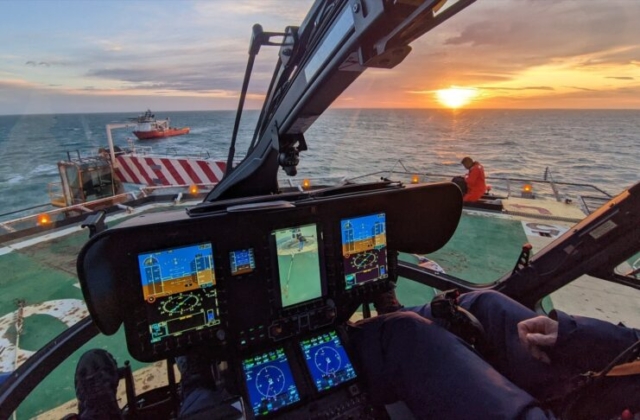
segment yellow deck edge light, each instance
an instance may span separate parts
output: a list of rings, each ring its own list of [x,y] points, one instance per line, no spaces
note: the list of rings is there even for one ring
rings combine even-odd
[[[44,214],[39,214],[37,217],[37,225],[42,226],[46,225],[51,224],[51,218],[49,214],[43,213]]]
[[[532,185],[528,183],[527,183],[523,185],[521,195],[522,198],[528,198],[532,199],[535,198]]]

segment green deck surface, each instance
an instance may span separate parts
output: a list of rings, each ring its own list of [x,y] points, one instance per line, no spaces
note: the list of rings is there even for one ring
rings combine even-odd
[[[56,299],[83,299],[76,273],[76,259],[79,251],[89,237],[86,230],[0,256],[0,317],[17,310],[16,300],[22,299],[29,305]],[[31,418],[41,413],[75,398],[74,383],[75,367],[80,356],[87,350],[93,348],[108,348],[121,365],[126,360],[131,360],[133,370],[146,365],[134,361],[123,345],[125,341],[123,330],[112,336],[98,336],[84,346],[59,366],[50,376],[45,379],[21,405],[17,411],[17,419]],[[33,315],[24,319],[23,331],[20,336],[20,348],[32,351],[39,349],[67,328],[60,320],[47,315]],[[10,327],[6,337],[15,344],[16,332],[15,327]]]
[[[426,256],[441,266],[446,273],[475,284],[485,284],[496,280],[514,268],[522,248],[527,239],[522,227],[521,222],[507,219],[488,216],[463,214],[458,227],[452,238],[443,248]],[[434,294],[434,289],[400,277],[396,293],[400,302],[407,307],[421,305],[430,301]],[[417,264],[418,260],[415,256],[408,254],[401,254],[399,259]]]

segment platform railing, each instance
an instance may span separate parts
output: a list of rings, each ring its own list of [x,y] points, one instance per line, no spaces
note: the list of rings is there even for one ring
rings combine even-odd
[[[530,187],[534,196],[547,198],[570,203],[574,201],[581,207],[586,214],[590,214],[614,196],[594,185],[590,184],[555,181],[549,174],[547,169],[547,177],[542,179],[515,177],[487,176],[486,181],[489,188],[489,193],[499,198],[507,198],[521,195],[525,184]],[[450,181],[461,173],[452,174],[415,171],[409,170],[402,161],[397,161],[391,170],[374,172],[349,178],[348,182],[361,182],[368,179],[372,181],[381,179],[412,183],[445,182]]]
[[[13,219],[0,222],[0,244],[18,238],[41,233],[45,231],[79,224],[89,215],[100,210],[105,210],[109,213],[120,211],[130,211],[136,207],[149,203],[167,203],[167,205],[175,205],[185,201],[193,201],[194,205],[202,200],[207,193],[213,188],[213,184],[201,184],[194,190],[194,185],[142,187],[136,190],[101,199],[65,207],[54,207],[49,203],[11,212],[0,216],[23,215]]]

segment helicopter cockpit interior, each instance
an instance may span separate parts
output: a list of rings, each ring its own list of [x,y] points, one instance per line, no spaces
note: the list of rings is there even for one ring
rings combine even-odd
[[[164,213],[139,216],[93,237],[84,247],[78,259],[79,278],[91,316],[102,333],[114,334],[123,323],[130,355],[141,361],[152,362],[183,355],[196,346],[205,346],[212,359],[228,363],[228,389],[244,397],[252,417],[284,412],[289,417],[310,417],[342,412],[346,418],[372,411],[341,328],[360,304],[369,302],[376,293],[389,288],[397,276],[397,251],[430,252],[443,246],[455,231],[463,206],[458,188],[449,183],[417,186],[386,183],[341,190],[301,194],[286,200],[239,204],[229,199],[216,212],[191,218],[185,214]],[[440,204],[425,210],[423,204],[437,200]]]
[[[246,418],[387,418],[369,398],[357,359],[350,348],[344,326],[361,305],[365,314],[375,296],[391,288],[399,276],[441,290],[459,288],[462,292],[491,287],[534,309],[543,297],[584,273],[620,283],[626,281],[612,274],[615,266],[638,251],[640,183],[623,193],[501,279],[483,287],[399,261],[398,252],[428,254],[440,249],[454,234],[462,213],[462,195],[454,183],[405,184],[384,179],[374,183],[287,190],[278,186],[278,169],[295,176],[300,153],[308,149],[305,132],[342,92],[368,68],[390,69],[403,61],[411,51],[410,43],[471,4],[475,0],[316,0],[300,27],[289,26],[281,33],[264,32],[258,24],[253,27],[247,67],[224,177],[200,204],[189,209],[144,213],[108,229],[96,221],[87,223],[93,233],[78,255],[77,273],[90,316],[75,324],[24,363],[0,389],[0,417],[8,417],[48,373],[99,333],[113,336],[124,326],[128,354],[142,362],[170,361],[200,347],[220,367],[222,384],[229,393],[240,397]],[[234,161],[235,140],[254,58],[262,46],[279,46],[277,64],[246,156],[239,164]],[[157,401],[169,395],[169,401],[155,409],[148,404],[129,408],[129,417],[175,417],[175,382],[168,368],[169,386]],[[129,403],[140,402],[134,394]]]

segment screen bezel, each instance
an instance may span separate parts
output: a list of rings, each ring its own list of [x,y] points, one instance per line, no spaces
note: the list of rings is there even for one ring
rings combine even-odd
[[[354,361],[349,354],[345,341],[335,329],[331,329],[323,332],[317,332],[313,334],[304,336],[297,339],[297,349],[303,362],[304,369],[313,387],[314,391],[320,394],[330,392],[348,385],[358,380],[359,375],[358,370],[355,365]],[[323,389],[319,389],[314,376],[305,356],[305,352],[302,346],[303,341],[312,339],[326,334],[330,334],[333,333],[340,342],[342,348],[351,365],[355,376],[337,384],[335,384],[328,388]]]
[[[233,249],[228,252],[229,264],[229,274],[233,277],[241,276],[251,274],[255,272],[257,267],[255,259],[256,260],[254,247],[246,247],[248,248]],[[254,266],[248,270],[240,272],[234,272],[231,267],[232,266],[231,262],[231,258],[234,253],[240,252],[241,251],[245,251],[251,254],[252,259],[253,257]]]
[[[325,256],[325,245],[323,235],[323,230],[320,222],[314,219],[312,220],[307,219],[300,222],[289,223],[286,225],[280,225],[271,229],[269,235],[269,243],[274,281],[274,290],[275,298],[278,308],[286,312],[292,309],[303,307],[326,298],[328,289],[327,284]],[[310,225],[315,225],[316,236],[317,240],[317,250],[319,263],[320,287],[320,296],[314,297],[310,299],[286,306],[283,306],[282,291],[282,282],[280,276],[279,264],[275,232],[289,229],[293,229]]]
[[[304,401],[303,395],[301,391],[305,388],[300,386],[298,376],[296,372],[295,366],[292,362],[290,355],[285,346],[281,345],[271,349],[256,352],[250,355],[244,356],[240,359],[240,372],[247,396],[249,409],[255,418],[268,418],[274,414],[298,405]],[[247,374],[245,368],[245,362],[250,359],[267,354],[272,351],[280,351],[284,356],[289,372],[290,377],[296,389],[298,397],[298,400],[289,403],[276,409],[264,414],[255,414],[248,381],[247,380]]]
[[[148,358],[156,353],[151,350],[162,346],[171,346],[170,351],[167,347],[166,355],[180,353],[179,349],[174,344],[188,336],[192,336],[206,332],[205,337],[212,338],[215,333],[225,322],[220,297],[220,263],[215,244],[211,241],[203,238],[199,240],[191,241],[186,243],[180,242],[172,246],[166,246],[153,249],[129,253],[131,266],[135,274],[136,283],[129,283],[125,293],[130,301],[135,304],[134,311],[124,316],[125,331],[128,350],[139,361],[156,361]],[[152,324],[148,314],[148,302],[144,297],[142,282],[142,275],[139,257],[143,255],[163,252],[171,250],[192,247],[205,244],[209,245],[211,250],[211,259],[214,284],[207,289],[216,291],[216,323],[212,325],[204,325],[183,331],[178,335],[168,334],[158,341],[153,341],[153,336],[150,329]],[[172,295],[167,295],[159,299],[164,299]]]
[[[351,293],[369,285],[378,284],[387,281],[391,278],[390,267],[390,259],[388,239],[388,224],[389,226],[388,216],[384,210],[372,213],[351,215],[347,217],[340,217],[338,227],[337,225],[339,240],[338,254],[340,257],[340,264],[341,277],[340,279],[342,290],[347,293]],[[379,277],[373,280],[369,280],[361,283],[357,283],[350,287],[347,287],[345,262],[343,251],[344,244],[343,241],[343,222],[347,220],[351,220],[366,217],[374,216],[384,214],[385,220],[384,230],[386,239],[385,251],[386,265],[386,277]]]

